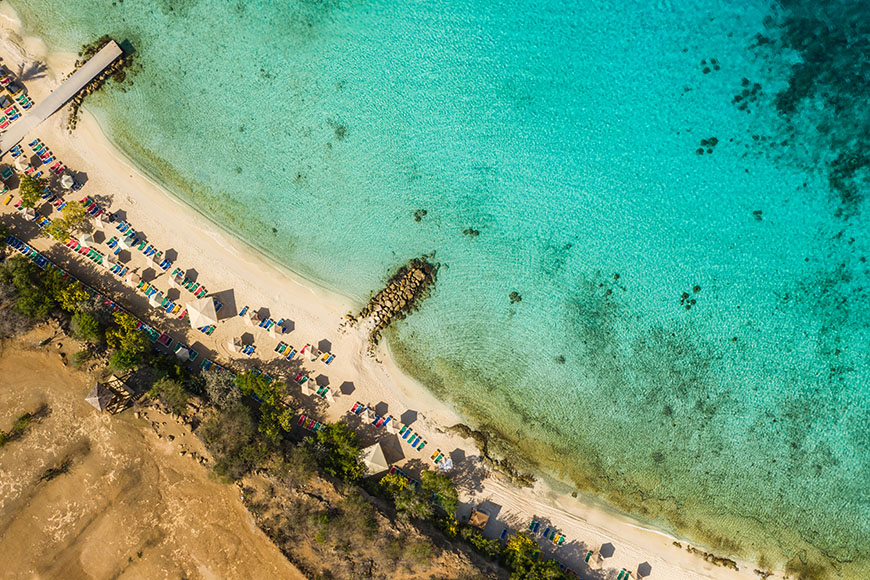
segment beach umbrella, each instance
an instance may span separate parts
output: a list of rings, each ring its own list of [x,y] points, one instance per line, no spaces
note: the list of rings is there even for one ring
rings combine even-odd
[[[14,163],[14,167],[19,171],[24,171],[31,165],[29,160],[26,155],[22,155],[15,159]]]
[[[117,264],[118,261],[116,255],[109,253],[105,257],[103,264],[107,269]]]
[[[120,249],[125,250],[129,250],[131,246],[130,245],[125,237],[120,237],[117,242]]]
[[[312,392],[308,385],[309,385],[309,381],[304,382],[300,387],[301,389],[301,393],[306,396],[311,396]]]
[[[381,444],[378,442],[371,446],[362,450],[360,454],[360,459],[364,466],[367,475],[375,475],[383,472],[389,469],[389,464],[386,459]]]
[[[278,331],[277,329],[279,328],[277,324],[273,324],[269,329],[268,331],[271,336],[275,338],[278,338]]]
[[[335,399],[331,389],[330,389],[326,391],[325,396],[326,400],[330,403],[334,403]],[[392,422],[389,424],[388,425],[392,424]]]
[[[228,341],[228,346],[231,352],[237,352],[241,351],[242,343],[240,339],[235,337]]]
[[[95,242],[94,238],[89,234],[85,233],[80,236],[78,240],[82,247],[91,248],[94,246]]]
[[[141,277],[134,271],[130,271],[127,275],[126,280],[128,284],[135,287],[141,281]],[[113,256],[111,253],[109,256]]]
[[[72,176],[68,174],[64,174],[60,179],[60,183],[63,188],[68,190],[72,189],[75,184],[75,180]]]
[[[638,565],[637,574],[638,578],[643,578],[649,576],[651,573],[651,566],[648,562],[644,562]]]
[[[259,315],[253,310],[249,312],[248,317],[245,317],[245,322],[251,326],[255,326],[259,323],[260,319]]]
[[[27,207],[29,208],[25,208],[23,214],[26,219],[31,220],[35,219],[37,214],[35,210],[33,208]]]
[[[180,347],[175,353],[176,356],[180,359],[185,361],[190,359],[190,352],[187,348],[183,347]]]
[[[152,294],[149,298],[149,303],[152,307],[156,308],[161,306],[161,300],[157,297],[159,293],[154,293],[156,294]]]
[[[206,297],[190,303],[186,305],[189,316],[189,320],[191,327],[196,329],[212,325],[217,323],[217,316],[215,308],[214,299],[210,297]]]
[[[599,554],[604,558],[608,558],[612,557],[615,552],[615,547],[610,543],[606,543],[601,546],[599,550]]]
[[[183,274],[179,270],[179,272],[169,278],[170,284],[175,287],[181,287],[183,283],[184,278]]]
[[[438,465],[438,467],[441,471],[446,472],[450,471],[454,466],[451,457],[445,457]]]
[[[386,428],[388,432],[392,434],[396,434],[398,431],[397,422],[394,417],[386,424]]]
[[[101,217],[97,216],[94,221],[94,223],[95,227],[102,230],[104,227],[104,223]]]
[[[361,421],[368,423],[372,422],[373,419],[371,411],[367,406],[362,412],[360,416]]]

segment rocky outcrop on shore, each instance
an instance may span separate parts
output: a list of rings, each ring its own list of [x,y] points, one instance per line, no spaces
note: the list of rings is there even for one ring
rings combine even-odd
[[[413,259],[407,264],[398,269],[389,279],[384,289],[371,298],[368,303],[357,316],[347,315],[348,325],[366,324],[369,329],[369,350],[371,355],[381,336],[381,332],[393,322],[401,319],[418,308],[419,304],[429,293],[434,284],[439,264],[430,262],[426,256]]]
[[[74,130],[77,124],[79,111],[84,99],[101,88],[107,80],[112,79],[119,83],[126,79],[127,69],[133,62],[133,55],[125,51],[125,53],[91,81],[75,96],[70,100],[70,113],[67,124],[69,131]],[[68,78],[109,42],[113,39],[106,35],[84,46],[78,54],[79,58],[75,61],[74,70],[65,78]]]

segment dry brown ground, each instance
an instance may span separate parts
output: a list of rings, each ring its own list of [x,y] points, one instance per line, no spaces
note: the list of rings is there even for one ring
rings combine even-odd
[[[238,488],[213,481],[204,467],[191,458],[191,451],[203,451],[195,437],[168,417],[150,410],[138,420],[130,409],[117,416],[102,415],[83,401],[93,379],[63,365],[54,346],[39,348],[29,347],[40,339],[38,330],[22,342],[0,344],[0,429],[8,430],[15,418],[46,403],[51,414],[32,425],[22,437],[0,449],[0,573],[6,579],[25,578],[101,579],[106,578],[304,578],[255,525],[240,501]],[[45,471],[67,459],[72,460],[69,471],[49,481],[40,481]]]

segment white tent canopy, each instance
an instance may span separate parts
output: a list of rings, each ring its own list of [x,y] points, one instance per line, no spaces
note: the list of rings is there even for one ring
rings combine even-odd
[[[29,208],[25,208],[23,213],[25,218],[29,220],[33,220],[36,216],[36,212],[33,208],[27,207]]]
[[[187,308],[189,317],[190,324],[192,328],[200,328],[212,325],[217,323],[217,315],[213,298],[209,297],[205,297],[191,303],[187,304]]]
[[[365,467],[367,475],[375,475],[389,469],[389,464],[386,459],[380,443],[375,444],[362,450],[360,458]]]
[[[62,187],[65,189],[70,189],[74,186],[75,182],[72,176],[68,174],[64,174],[61,178],[60,182]]]

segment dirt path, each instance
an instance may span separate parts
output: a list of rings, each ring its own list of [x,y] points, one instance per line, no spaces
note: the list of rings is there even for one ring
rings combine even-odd
[[[31,351],[9,342],[0,350],[0,429],[8,430],[15,418],[46,403],[50,410],[48,416],[32,424],[21,438],[0,449],[0,569],[4,578],[148,578],[234,578],[305,579],[255,526],[239,500],[238,488],[211,481],[207,469],[192,458],[202,452],[199,441],[170,418],[150,410],[137,419],[131,410],[115,416],[102,415],[83,401],[92,382],[86,375],[63,367],[56,353],[41,349]],[[39,479],[49,468],[61,466],[67,460],[70,466],[67,472],[47,481]]]

